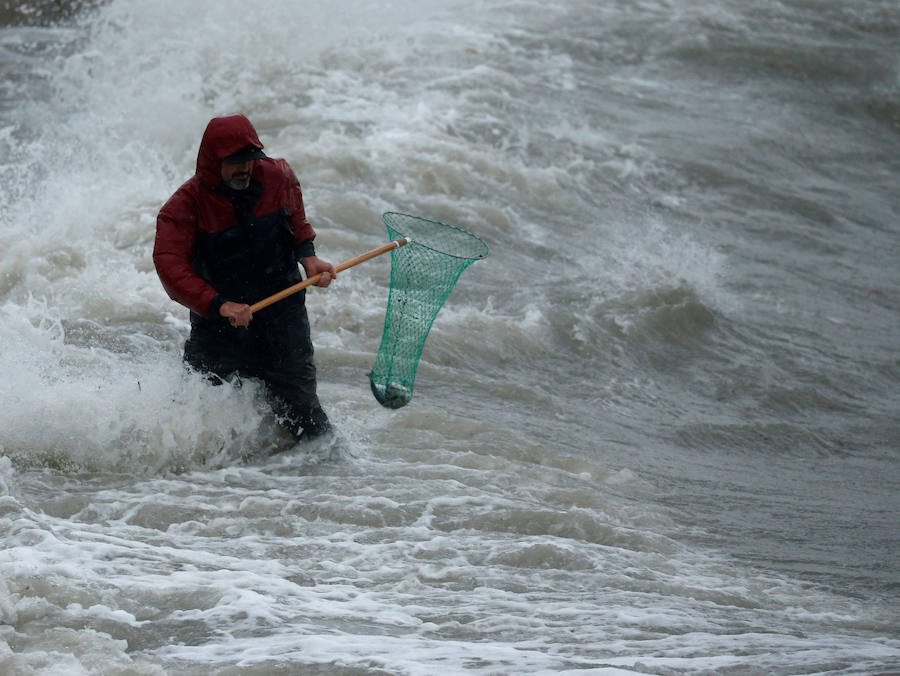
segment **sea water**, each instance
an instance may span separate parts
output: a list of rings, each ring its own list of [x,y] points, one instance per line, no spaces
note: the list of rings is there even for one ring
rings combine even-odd
[[[54,17],[34,2],[6,3],[18,11],[0,33],[0,177],[0,674],[62,674],[884,674],[900,672],[900,472],[900,352],[900,78],[900,8],[894,1],[726,0],[423,0],[155,0],[108,0]],[[323,401],[340,434],[332,443],[292,448],[254,383],[213,388],[181,367],[188,312],[165,297],[151,261],[156,212],[191,173],[208,118],[238,111],[250,116],[271,156],[287,158],[300,177],[320,256],[337,263],[388,241],[380,216],[390,210],[448,222],[481,235],[491,255],[467,269],[430,331],[410,405],[392,412],[374,402],[367,380],[383,327],[391,260],[374,258],[307,296]]]

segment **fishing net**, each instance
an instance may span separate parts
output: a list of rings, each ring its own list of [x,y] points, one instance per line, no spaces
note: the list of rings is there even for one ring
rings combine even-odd
[[[462,272],[470,265],[488,255],[488,248],[480,238],[458,227],[413,216],[395,213],[384,213],[383,218],[391,240],[407,237],[411,243],[392,251],[390,290],[382,339],[370,377],[371,388],[376,399],[385,407],[396,409],[408,404],[412,397],[417,367],[431,326]]]

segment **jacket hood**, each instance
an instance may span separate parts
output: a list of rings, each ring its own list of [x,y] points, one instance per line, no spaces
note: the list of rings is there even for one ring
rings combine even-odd
[[[208,187],[215,188],[221,181],[221,161],[226,157],[239,151],[248,145],[252,145],[262,149],[263,145],[260,141],[256,131],[249,119],[242,114],[213,118],[208,124],[202,138],[197,158],[196,173]]]

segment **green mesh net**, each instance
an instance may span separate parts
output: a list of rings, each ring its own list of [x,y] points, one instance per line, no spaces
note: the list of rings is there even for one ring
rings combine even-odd
[[[391,240],[407,237],[411,243],[392,251],[390,290],[382,339],[370,377],[372,392],[380,404],[395,409],[407,405],[412,398],[417,367],[431,326],[462,272],[474,262],[488,256],[488,248],[480,238],[458,227],[413,216],[395,213],[384,213],[383,218]]]

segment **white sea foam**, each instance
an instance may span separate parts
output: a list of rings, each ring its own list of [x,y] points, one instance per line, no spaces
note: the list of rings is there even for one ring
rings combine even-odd
[[[872,415],[886,406],[872,363],[890,363],[883,352],[859,362],[823,344],[794,309],[821,302],[834,278],[809,295],[795,290],[831,273],[818,259],[855,236],[842,205],[883,194],[818,174],[795,118],[804,101],[778,97],[809,88],[777,60],[774,76],[740,40],[777,39],[803,9],[779,5],[751,18],[742,4],[479,2],[145,2],[112,0],[67,28],[19,32],[3,46],[55,39],[59,46],[28,53],[21,101],[0,120],[4,187],[0,208],[0,671],[12,673],[262,673],[312,668],[417,674],[708,672],[867,673],[900,666],[889,562],[860,563],[846,550],[896,538],[889,508],[896,501],[887,442],[897,426]],[[341,261],[384,241],[383,210],[409,211],[469,228],[486,239],[492,255],[465,272],[431,331],[410,406],[390,412],[372,403],[366,376],[380,338],[389,281],[387,257],[346,271],[332,288],[308,294],[323,400],[341,435],[322,446],[291,448],[253,385],[212,387],[183,370],[179,353],[188,330],[186,311],[166,298],[150,262],[156,210],[193,168],[198,141],[209,116],[237,111],[253,118],[270,154],[287,157],[299,172],[322,256]],[[890,288],[892,267],[855,265],[873,291]],[[805,461],[811,436],[841,454]],[[798,209],[778,214],[777,245],[762,236],[779,204]],[[841,68],[805,61],[803,73],[841,75]],[[843,462],[858,446],[875,448],[872,461]],[[839,342],[859,327],[826,322]],[[803,277],[781,269],[789,257],[807,267]],[[800,420],[792,416],[793,391],[805,394]],[[867,486],[865,512],[858,506],[854,483]],[[869,123],[856,117],[841,133],[856,134]],[[862,141],[871,172],[883,161]],[[855,315],[822,305],[822,318]],[[844,11],[817,7],[816,22]],[[798,163],[782,180],[765,173]],[[874,244],[876,263],[892,248]],[[787,311],[766,314],[774,297]],[[819,177],[832,193],[808,188]]]

